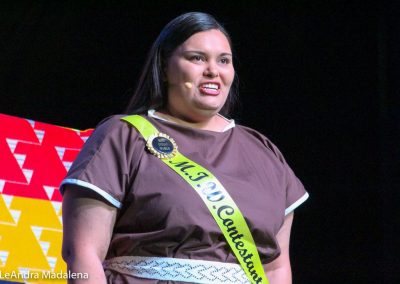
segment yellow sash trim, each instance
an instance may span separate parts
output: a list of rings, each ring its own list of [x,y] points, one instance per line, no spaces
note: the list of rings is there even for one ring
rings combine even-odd
[[[227,191],[214,175],[208,170],[176,151],[175,155],[171,158],[161,158],[159,159],[172,169],[186,181],[200,196],[208,208],[242,267],[251,283],[258,283],[269,284],[262,265],[253,237],[241,212]],[[144,117],[137,115],[132,115],[121,118],[135,127],[145,139],[146,141],[152,136],[159,135],[159,131]]]

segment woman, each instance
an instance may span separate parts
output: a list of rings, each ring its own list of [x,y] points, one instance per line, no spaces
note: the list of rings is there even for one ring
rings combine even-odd
[[[150,52],[137,88],[128,108],[127,114],[139,114],[160,132],[166,135],[147,144],[143,133],[129,123],[124,115],[113,116],[100,124],[87,142],[62,183],[64,236],[63,243],[63,256],[71,272],[87,272],[90,280],[81,280],[85,283],[213,283],[266,283],[249,262],[254,257],[254,267],[257,260],[257,252],[244,254],[241,230],[248,227],[258,251],[260,260],[270,283],[291,283],[291,271],[289,257],[289,239],[294,209],[307,199],[308,195],[285,161],[277,148],[266,138],[254,130],[238,125],[223,116],[228,114],[235,101],[235,77],[229,33],[211,16],[203,13],[186,13],[168,23],[155,42]],[[248,225],[233,227],[227,217],[232,212],[219,210],[215,221],[203,200],[182,177],[165,165],[176,154],[176,150],[207,170],[224,186],[225,194],[210,187],[202,189],[209,201],[219,201],[229,194],[242,213]],[[189,162],[180,162],[181,176],[188,175]],[[170,156],[163,156],[163,148]]]

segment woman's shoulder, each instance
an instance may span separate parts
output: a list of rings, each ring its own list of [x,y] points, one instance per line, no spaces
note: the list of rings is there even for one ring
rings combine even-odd
[[[138,136],[137,131],[130,125],[125,121],[122,120],[122,118],[126,117],[126,114],[116,114],[104,118],[95,127],[93,132],[89,138],[88,142],[94,142],[97,144],[101,144],[107,141],[118,141],[122,142],[122,140],[132,139],[132,137]]]
[[[115,114],[104,118],[98,123],[95,129],[107,129],[121,127],[125,124],[121,119],[127,115],[121,114]]]
[[[106,117],[99,122],[95,128],[95,132],[101,132],[108,133],[118,131],[130,130],[132,128],[127,122],[123,120],[123,118],[129,116],[126,114],[115,114],[110,116]]]
[[[249,140],[253,142],[253,143],[257,143],[261,145],[265,148],[273,153],[281,162],[285,162],[285,161],[282,154],[276,145],[266,136],[257,130],[254,129],[250,127],[238,124],[236,126],[236,131],[242,136],[243,136],[245,140]]]

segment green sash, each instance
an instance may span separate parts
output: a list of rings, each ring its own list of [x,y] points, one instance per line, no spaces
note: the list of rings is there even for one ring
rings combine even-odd
[[[267,284],[269,283],[264,271],[253,237],[241,212],[227,191],[214,175],[208,170],[179,153],[174,140],[166,135],[161,133],[146,119],[138,115],[132,115],[121,118],[133,125],[147,141],[147,148],[162,161],[179,175],[197,192],[204,202],[220,228],[223,234],[251,283],[260,283]]]

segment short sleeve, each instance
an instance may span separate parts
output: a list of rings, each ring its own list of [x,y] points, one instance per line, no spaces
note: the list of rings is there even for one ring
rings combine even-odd
[[[285,180],[286,199],[285,204],[285,216],[292,212],[303,203],[308,199],[309,195],[305,189],[302,183],[287,163],[285,159],[280,151],[270,140],[263,136],[263,141],[266,146],[272,151],[282,164],[284,172]]]
[[[121,115],[117,116],[113,116],[102,121],[96,128],[87,141],[72,165],[65,178],[60,185],[60,191],[63,195],[65,189],[65,185],[70,184],[77,185],[83,188],[93,191],[101,196],[115,207],[120,208],[126,191],[127,185],[132,167],[132,145],[138,137],[137,133],[130,127],[125,122],[121,121]]]
[[[287,183],[286,188],[286,204],[285,215],[287,215],[297,208],[299,206],[308,199],[309,195],[308,193],[301,182],[295,175],[291,168],[285,162],[286,174],[286,179]]]

